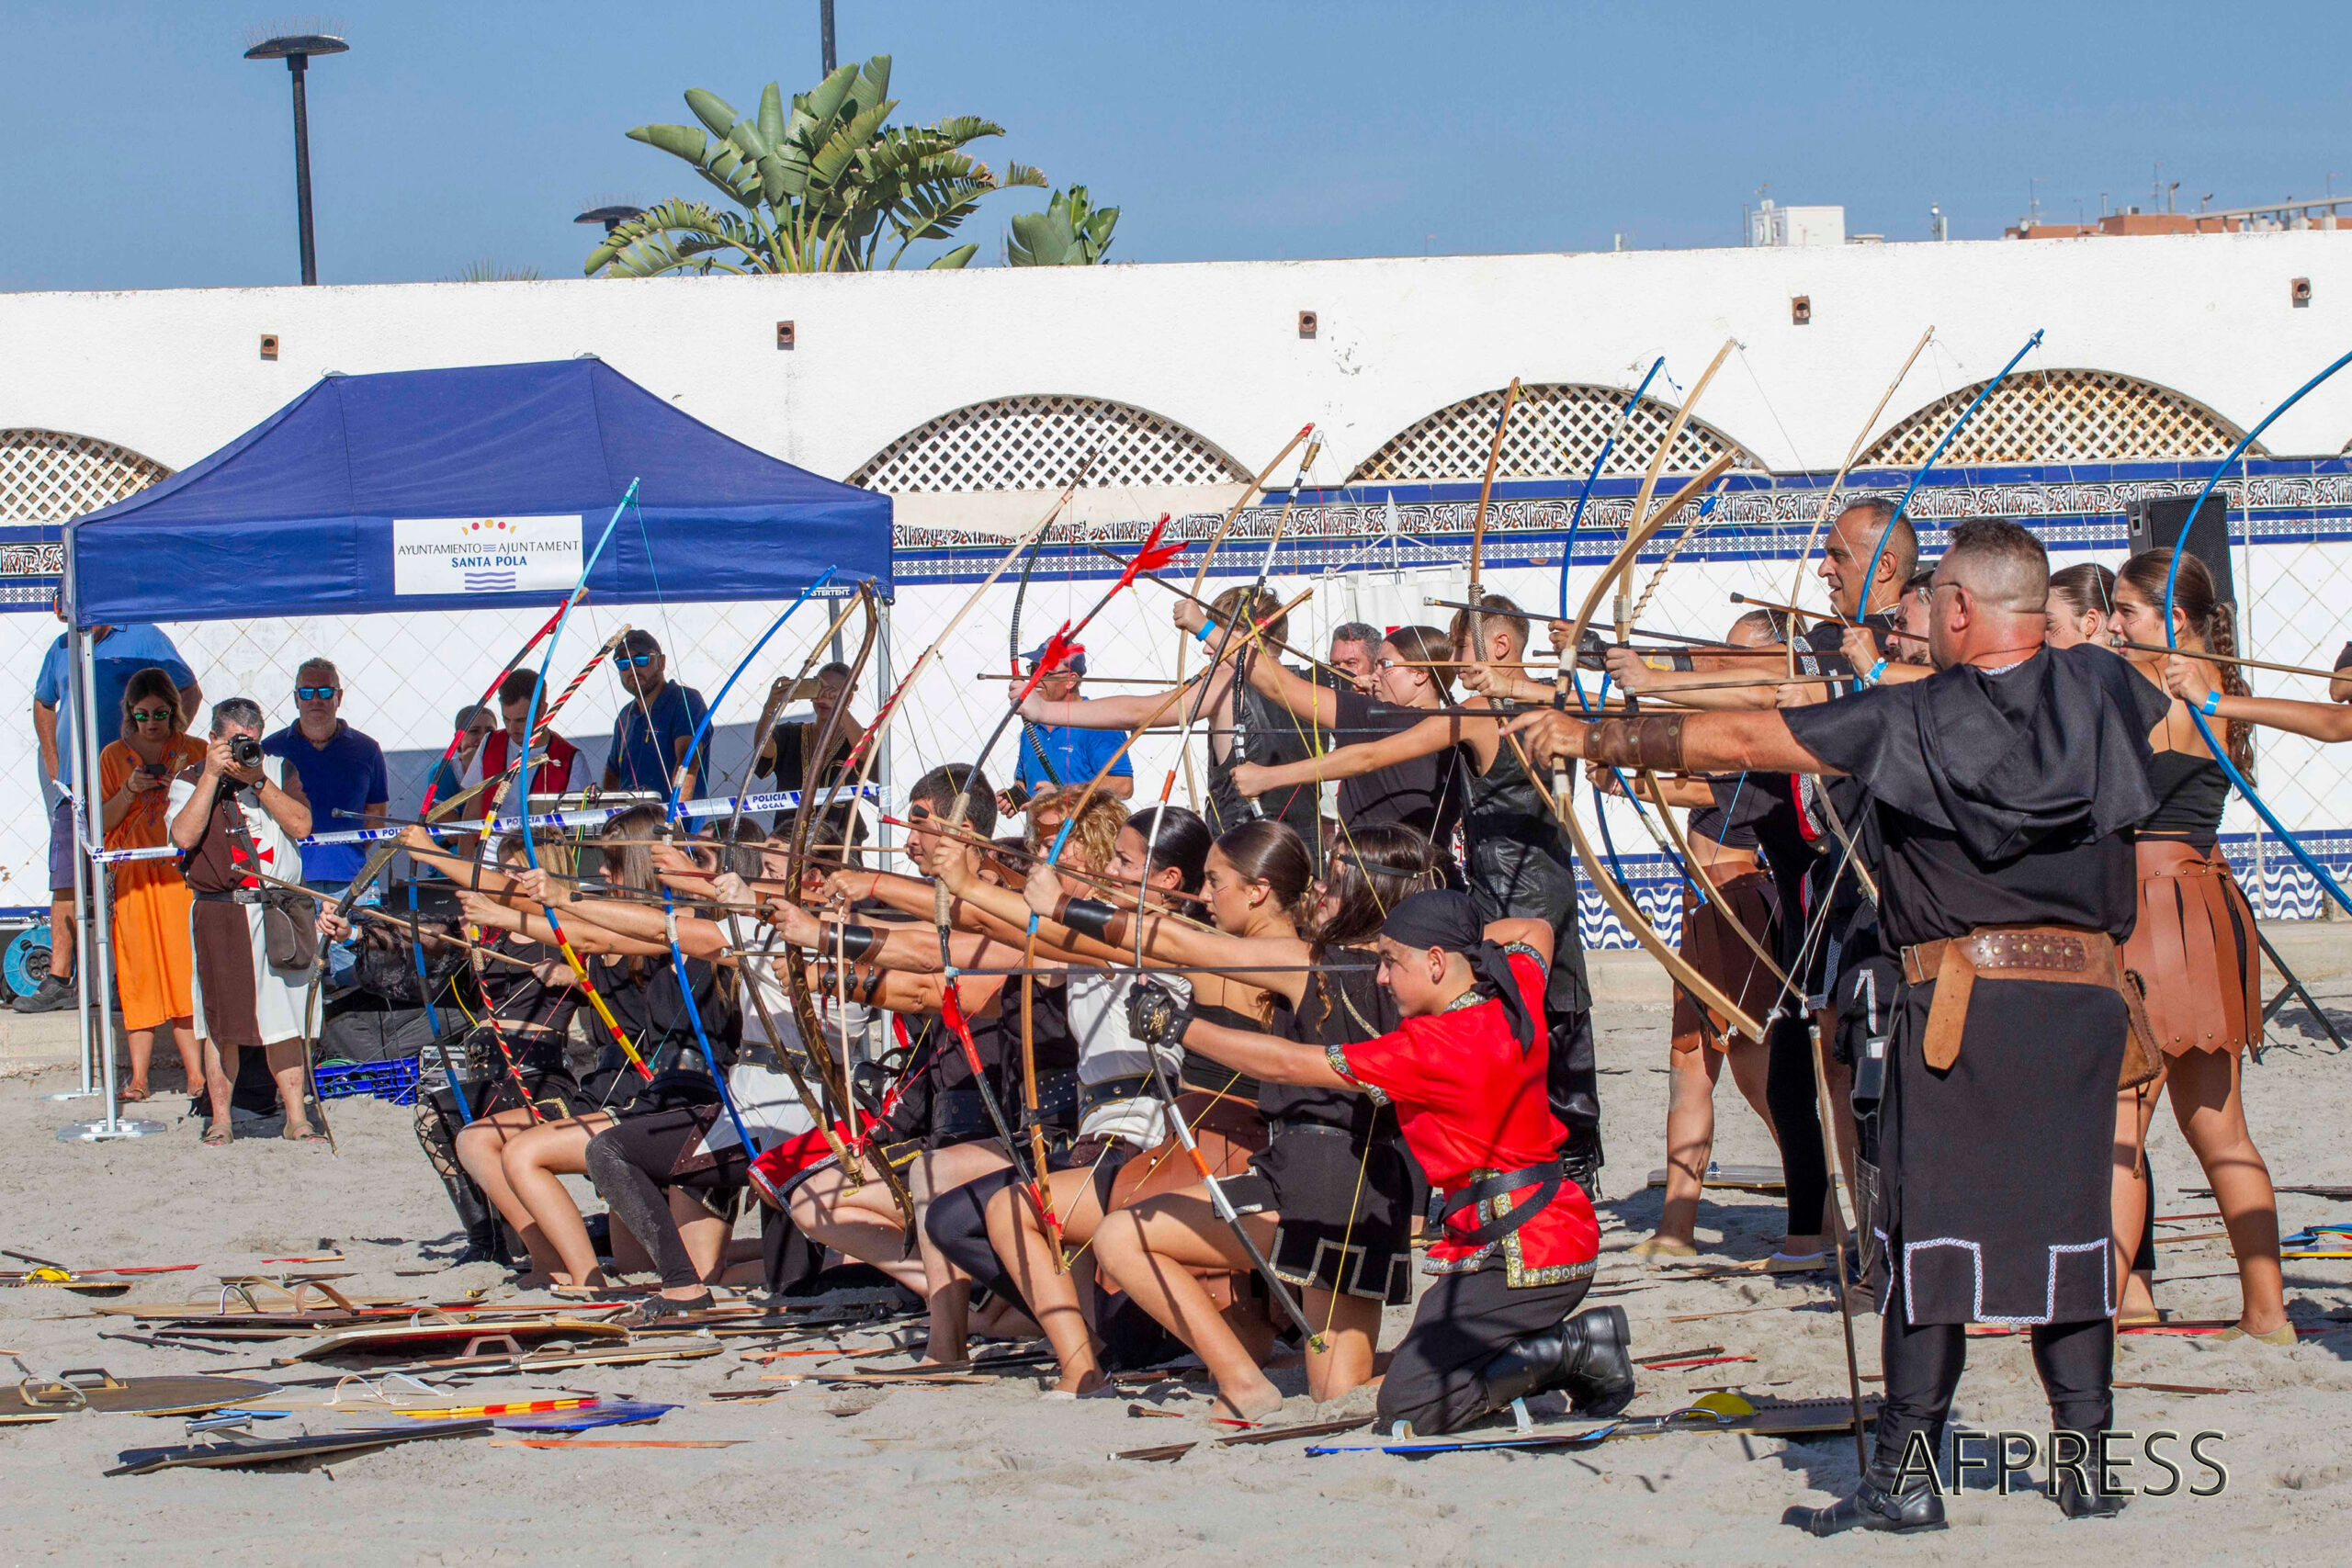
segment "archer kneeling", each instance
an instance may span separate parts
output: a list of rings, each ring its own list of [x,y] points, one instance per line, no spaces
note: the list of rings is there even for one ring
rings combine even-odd
[[[1429,1248],[1428,1270],[1435,1275],[1380,1387],[1377,1410],[1384,1428],[1405,1423],[1418,1434],[1448,1433],[1535,1393],[1565,1391],[1578,1415],[1611,1416],[1635,1394],[1625,1314],[1615,1306],[1577,1313],[1595,1266],[1598,1224],[1589,1201],[1560,1166],[1564,1130],[1548,1109],[1543,998],[1554,933],[1545,922],[1510,919],[1481,926],[1473,901],[1458,892],[1427,889],[1401,900],[1385,919],[1378,943],[1379,983],[1390,990],[1403,1021],[1397,1031],[1354,1043],[1317,1046],[1198,1021],[1167,990],[1139,984],[1129,1005],[1131,1033],[1155,1043],[1177,1043],[1262,1080],[1363,1092],[1394,1104],[1402,1135],[1434,1186],[1445,1192],[1443,1235]]]

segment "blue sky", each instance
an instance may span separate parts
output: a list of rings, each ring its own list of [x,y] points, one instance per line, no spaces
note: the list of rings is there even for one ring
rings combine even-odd
[[[902,118],[970,111],[1007,126],[985,155],[1031,163],[1124,209],[1114,257],[1140,261],[1510,252],[1732,244],[1759,186],[1782,202],[1845,204],[1850,231],[1922,239],[1931,202],[1944,206],[1955,238],[1995,237],[2038,190],[2046,220],[2147,198],[2157,161],[2184,204],[2241,205],[2352,187],[2345,11],[2248,5],[1625,6],[1198,0],[1191,6],[837,0],[841,58],[890,52]],[[354,51],[314,67],[311,114],[322,279],[330,283],[445,277],[479,260],[573,276],[592,243],[569,219],[598,197],[651,199],[707,189],[681,164],[622,135],[640,122],[687,119],[682,90],[703,85],[747,110],[767,80],[803,89],[818,76],[816,0],[729,6],[401,0],[337,13]],[[7,0],[0,75],[0,200],[13,218],[0,288],[41,289],[266,284],[297,280],[287,73],[239,55],[263,11],[198,0]],[[1043,201],[1024,190],[966,231],[992,259],[1005,216]]]

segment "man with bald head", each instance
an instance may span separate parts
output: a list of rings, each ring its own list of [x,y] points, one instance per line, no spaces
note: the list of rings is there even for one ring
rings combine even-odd
[[[1858,1527],[1895,1532],[1939,1527],[1943,1517],[1933,1466],[1973,1320],[2026,1325],[2052,1408],[2052,1494],[2068,1517],[2113,1514],[2122,1502],[2103,1491],[2096,1461],[2099,1434],[2111,1427],[2114,1282],[2108,1268],[2113,1100],[2125,1063],[2155,1060],[2119,954],[2136,920],[2137,891],[2130,829],[2154,808],[2145,735],[2167,707],[2163,694],[2098,648],[2045,649],[2046,556],[2032,534],[2007,520],[1974,520],[1958,526],[1928,587],[1932,677],[1789,710],[1585,720],[1546,710],[1514,725],[1544,755],[1693,773],[1780,772],[1850,776],[1867,794],[1851,830],[1878,865],[1883,939],[1905,982],[1894,1003],[1878,1134],[1883,1178],[1864,1233],[1882,1239],[1871,1279],[1882,1304],[1885,1396],[1874,1456],[1856,1492],[1827,1508],[1792,1510],[1789,1521],[1821,1535]]]

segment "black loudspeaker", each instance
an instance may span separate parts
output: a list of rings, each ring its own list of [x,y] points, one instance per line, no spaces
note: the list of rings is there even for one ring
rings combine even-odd
[[[2212,576],[2218,599],[2235,604],[2224,498],[2218,491],[2207,497],[2191,523],[2188,516],[2192,497],[2143,498],[2131,502],[2127,516],[2130,553],[2135,556],[2153,549],[2171,553],[2185,526],[2188,535],[2188,552],[2202,560]]]

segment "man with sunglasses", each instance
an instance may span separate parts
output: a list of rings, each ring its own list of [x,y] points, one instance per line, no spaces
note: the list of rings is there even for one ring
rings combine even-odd
[[[1060,724],[1028,724],[1019,752],[1016,777],[1022,793],[1006,790],[998,796],[1000,811],[1017,815],[1060,790],[1080,791],[1125,743],[1125,730],[1084,728]],[[1040,681],[1035,695],[1045,704],[1077,703],[1086,667],[1085,649],[1074,646],[1061,663]],[[1119,756],[1098,792],[1113,798],[1132,798],[1135,782],[1131,756]],[[1045,651],[1042,646],[1023,655],[1033,672]]]
[[[707,706],[700,693],[666,680],[666,660],[651,633],[634,629],[626,636],[614,658],[629,701],[617,716],[602,779],[603,789],[639,791],[666,796],[675,772]],[[691,793],[699,797],[707,787],[707,748],[695,752]]]
[[[33,716],[45,794],[53,789],[49,860],[52,943],[48,976],[34,991],[14,1000],[14,1010],[29,1014],[69,1007],[76,995],[74,897],[76,852],[71,792],[77,773],[74,729],[78,718],[69,699],[67,638],[61,633],[48,650],[35,682]],[[168,671],[179,690],[181,714],[197,713],[203,696],[195,676],[160,626],[143,623],[90,627],[96,712],[103,739],[111,740],[128,683],[136,671],[154,666]],[[51,608],[61,620],[66,615],[61,597],[52,595]]]
[[[263,754],[282,759],[293,769],[313,812],[313,834],[327,834],[383,827],[389,807],[388,771],[381,745],[339,718],[344,692],[335,664],[317,656],[298,667],[294,694],[299,714],[296,722],[268,736],[262,743]],[[304,885],[322,893],[340,895],[364,865],[368,846],[357,842],[306,846],[302,852]],[[351,943],[338,941],[330,950],[327,982],[336,989],[348,985],[356,961]]]

